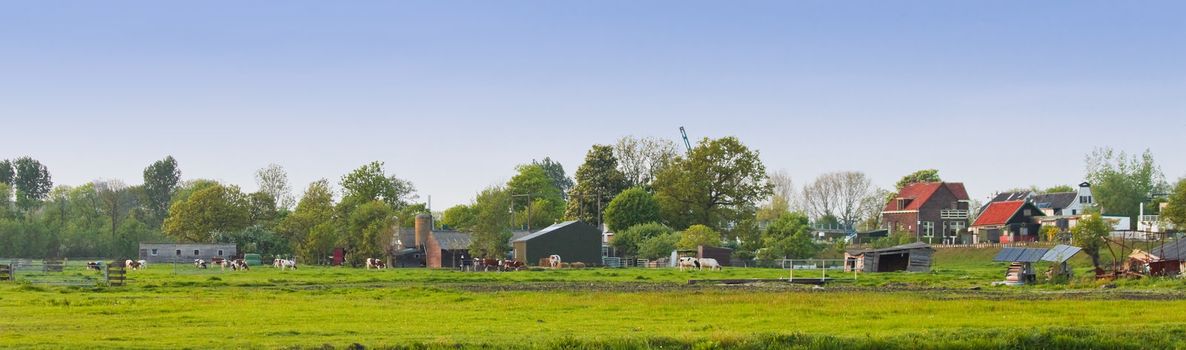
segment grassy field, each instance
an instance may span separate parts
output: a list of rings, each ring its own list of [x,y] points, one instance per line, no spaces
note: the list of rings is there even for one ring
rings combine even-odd
[[[1186,283],[1175,278],[1117,282],[1114,289],[1099,289],[1101,283],[1080,277],[1067,284],[1042,284],[1022,288],[990,286],[1002,276],[1003,265],[986,262],[996,250],[939,251],[934,274],[893,273],[860,275],[834,274],[838,281],[822,289],[777,283],[741,286],[687,285],[692,278],[785,278],[788,272],[775,269],[730,269],[720,272],[682,272],[672,269],[599,269],[472,273],[418,269],[365,270],[342,268],[306,268],[284,272],[262,266],[246,272],[198,271],[189,266],[155,265],[144,271],[130,272],[131,281],[127,287],[51,287],[25,283],[0,283],[0,348],[345,348],[357,344],[370,348],[749,348],[760,349],[797,348],[1183,348],[1186,341]],[[92,274],[73,265],[64,274]]]

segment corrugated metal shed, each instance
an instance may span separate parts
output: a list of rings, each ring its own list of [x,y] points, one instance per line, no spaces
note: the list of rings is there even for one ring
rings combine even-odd
[[[1186,239],[1180,239],[1149,250],[1150,254],[1157,256],[1164,261],[1181,261],[1186,260]]]

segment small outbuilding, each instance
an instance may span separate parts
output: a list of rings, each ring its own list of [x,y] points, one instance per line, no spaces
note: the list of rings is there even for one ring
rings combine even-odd
[[[467,233],[452,231],[432,231],[428,235],[425,245],[425,255],[427,268],[459,268],[467,260],[472,258],[468,252],[469,247],[473,240],[471,235]]]
[[[581,262],[587,265],[601,265],[602,259],[602,232],[594,226],[578,221],[568,221],[550,226],[539,231],[522,236],[512,241],[514,259],[529,264],[536,264],[542,259],[554,255],[559,255],[563,262]]]
[[[855,270],[862,272],[893,272],[897,271],[920,272],[930,272],[934,250],[930,245],[920,242],[916,242],[887,248],[868,250],[857,250],[846,252],[845,257],[845,271],[850,272]]]
[[[239,253],[235,244],[209,244],[187,243],[141,243],[139,246],[139,259],[147,261],[151,263],[170,263],[174,262],[191,263],[197,259],[209,261],[215,258],[232,258],[239,257]]]
[[[1179,239],[1151,249],[1145,254],[1149,255],[1148,264],[1148,270],[1149,274],[1157,276],[1177,276],[1186,270],[1186,239]]]

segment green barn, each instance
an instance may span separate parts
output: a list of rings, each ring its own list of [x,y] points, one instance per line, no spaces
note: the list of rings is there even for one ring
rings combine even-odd
[[[514,240],[512,244],[515,259],[524,263],[537,265],[541,259],[545,259],[552,255],[559,255],[564,263],[581,262],[590,266],[601,265],[602,259],[602,245],[603,239],[601,231],[595,227],[586,223],[578,221],[569,221],[556,224]]]

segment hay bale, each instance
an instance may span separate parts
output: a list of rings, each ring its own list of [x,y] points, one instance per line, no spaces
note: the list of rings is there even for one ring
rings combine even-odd
[[[587,265],[582,262],[575,262],[571,264],[571,267],[575,269],[582,269],[586,267],[586,266]]]
[[[570,268],[572,267],[570,263],[566,262],[562,262],[560,266],[560,268]]]

